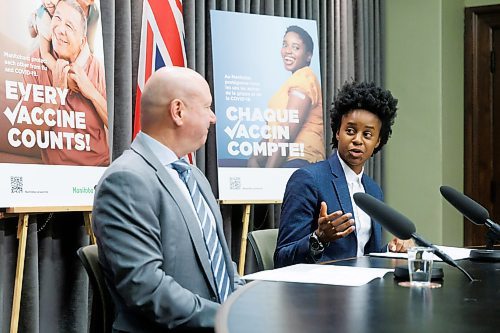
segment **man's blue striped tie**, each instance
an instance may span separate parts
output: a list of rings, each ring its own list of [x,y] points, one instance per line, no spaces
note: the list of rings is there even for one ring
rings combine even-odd
[[[184,182],[186,184],[192,199],[201,224],[206,247],[209,257],[213,274],[217,287],[221,303],[226,300],[230,292],[230,280],[228,275],[226,266],[220,241],[215,228],[215,221],[212,221],[207,211],[209,208],[199,189],[198,185],[194,177],[190,177],[191,168],[189,164],[183,160],[178,160],[172,163],[172,167],[178,172],[180,177]]]

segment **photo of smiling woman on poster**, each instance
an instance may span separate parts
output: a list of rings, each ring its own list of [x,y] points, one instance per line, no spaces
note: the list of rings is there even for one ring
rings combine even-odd
[[[285,154],[279,149],[270,156],[252,156],[248,161],[248,167],[260,167],[275,168],[279,167],[294,168],[299,168],[310,163],[314,163],[325,159],[324,134],[323,124],[321,87],[316,75],[310,67],[314,46],[311,36],[301,27],[294,25],[288,27],[283,38],[281,53],[284,68],[292,74],[269,100],[268,107],[277,112],[286,112],[283,110],[296,110],[298,121],[288,123],[289,134],[287,139],[269,139],[268,142],[280,143],[282,142],[299,144],[300,150],[294,154]],[[267,126],[271,127],[277,125],[269,122]]]

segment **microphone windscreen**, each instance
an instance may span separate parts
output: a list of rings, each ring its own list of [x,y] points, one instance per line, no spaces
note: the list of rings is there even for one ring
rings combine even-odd
[[[371,217],[379,223],[392,234],[401,239],[410,239],[416,231],[415,225],[406,217],[379,200],[365,193],[360,192],[353,195],[354,200],[357,206],[367,213]]]
[[[489,217],[489,214],[487,210],[479,204],[467,196],[448,186],[440,186],[440,191],[444,198],[452,205],[463,215],[472,222],[479,225],[484,224]]]

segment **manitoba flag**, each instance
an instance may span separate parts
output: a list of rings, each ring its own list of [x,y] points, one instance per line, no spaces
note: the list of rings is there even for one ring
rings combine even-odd
[[[140,130],[140,101],[145,84],[153,72],[162,67],[167,66],[186,66],[186,57],[184,43],[184,38],[185,34],[184,30],[182,0],[143,0],[143,15],[142,20],[140,52],[138,71],[138,82],[137,86],[134,121],[133,138]],[[193,157],[191,153],[189,157],[190,163],[193,163]]]

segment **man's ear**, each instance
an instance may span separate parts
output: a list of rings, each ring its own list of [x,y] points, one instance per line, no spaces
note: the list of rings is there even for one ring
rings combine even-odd
[[[88,37],[84,36],[82,38],[81,47],[80,45],[80,50],[82,50],[84,46],[87,42],[87,38]]]
[[[181,126],[182,125],[184,120],[183,118],[185,114],[184,111],[185,110],[184,103],[179,99],[173,99],[170,103],[169,111],[172,119],[177,126]]]
[[[335,135],[337,140],[338,142],[339,140],[339,133],[340,129],[338,129]]]

